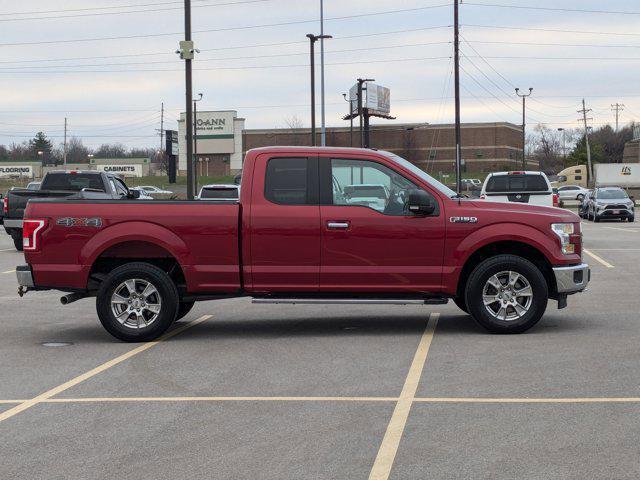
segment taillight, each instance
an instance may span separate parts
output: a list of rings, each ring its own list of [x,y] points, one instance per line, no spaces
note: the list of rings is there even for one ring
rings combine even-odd
[[[41,233],[47,225],[47,219],[25,219],[23,222],[23,249],[26,251],[36,251],[39,246]]]
[[[555,207],[559,207],[559,195],[557,194],[553,194],[553,206]]]
[[[484,200],[485,198],[486,200],[486,195],[482,194],[479,198]]]
[[[8,197],[4,197],[6,198],[3,198],[3,212],[4,214],[8,214]]]

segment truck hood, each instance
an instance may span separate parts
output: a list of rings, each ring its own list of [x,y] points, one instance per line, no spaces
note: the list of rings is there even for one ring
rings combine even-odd
[[[567,210],[555,207],[537,206],[513,202],[509,203],[499,202],[494,202],[483,200],[472,200],[462,204],[469,207],[470,215],[479,216],[482,212],[491,213],[492,217],[500,217],[504,220],[526,222],[525,218],[534,216],[539,219],[542,217],[547,217],[549,223],[559,223],[563,222],[572,223],[579,223],[580,219],[576,214]],[[473,209],[474,213],[470,213]]]

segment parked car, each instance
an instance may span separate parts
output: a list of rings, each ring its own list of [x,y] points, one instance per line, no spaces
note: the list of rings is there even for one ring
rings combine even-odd
[[[383,211],[389,200],[390,196],[390,191],[385,185],[377,184],[358,184],[354,185],[345,185],[341,193],[347,204],[352,205],[360,205],[367,206],[379,211]]]
[[[33,181],[35,182],[30,182],[26,187],[27,190],[39,190],[42,182],[38,181]]]
[[[239,198],[239,185],[223,184],[211,184],[202,186],[200,191],[196,199],[201,200],[216,200],[237,201]]]
[[[615,219],[626,220],[630,222],[634,222],[635,216],[635,205],[633,199],[629,197],[624,189],[617,187],[604,187],[594,189],[593,194],[589,200],[587,207],[587,219],[597,222],[603,219]]]
[[[462,186],[480,187],[482,186],[482,182],[478,179],[473,178],[475,179],[461,179],[461,182]]]
[[[240,185],[242,176],[242,172],[239,173],[234,176],[234,177],[233,181],[235,185]]]
[[[553,207],[558,205],[558,195],[553,193],[549,180],[543,172],[531,171],[511,171],[509,172],[498,172],[489,174],[486,178],[481,191],[480,198],[494,202],[521,203]]]
[[[572,200],[582,201],[589,189],[580,186],[574,185],[569,185],[565,186],[561,186],[557,188],[557,192],[559,196],[559,200],[563,201]]]
[[[35,198],[42,199],[73,197],[84,199],[138,199],[139,192],[130,191],[122,180],[113,174],[96,171],[52,171],[47,173],[43,179],[39,190],[33,190],[14,188],[10,190],[4,200],[4,227],[7,234],[11,235],[16,249],[20,251],[23,249],[23,217],[28,201]]]
[[[147,341],[158,337],[199,300],[251,296],[257,304],[308,303],[442,304],[451,299],[491,332],[520,333],[532,327],[543,316],[549,299],[557,300],[559,308],[565,308],[568,295],[584,290],[589,280],[589,267],[582,262],[580,222],[576,214],[556,208],[532,207],[522,202],[494,203],[462,198],[413,164],[389,152],[350,148],[266,147],[247,152],[239,201],[167,202],[31,200],[27,207],[24,223],[26,264],[15,268],[21,295],[32,290],[58,289],[66,293],[61,299],[64,304],[95,295],[98,316],[103,326],[114,336],[125,341]],[[335,195],[338,181],[355,171],[349,185],[357,185],[356,179],[375,179],[391,192],[383,210],[349,203],[343,195]]]
[[[578,215],[582,218],[587,218],[587,215],[589,204],[593,195],[593,190],[588,190],[578,207]]]
[[[173,191],[167,190],[154,186],[137,186],[135,188],[144,192],[149,196],[156,198],[168,198],[175,194]]]

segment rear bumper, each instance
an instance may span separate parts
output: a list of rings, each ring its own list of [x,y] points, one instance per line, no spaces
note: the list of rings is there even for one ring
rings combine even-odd
[[[587,286],[590,279],[590,270],[588,264],[582,264],[578,265],[575,265],[563,267],[554,267],[553,270],[555,276],[558,294],[567,294],[576,293],[584,290]]]
[[[21,219],[16,219],[4,218],[3,221],[5,228],[13,228],[22,229],[23,225],[23,220]]]
[[[27,287],[32,288],[35,286],[34,283],[33,276],[30,265],[20,265],[16,267],[16,273],[18,285],[22,287]]]

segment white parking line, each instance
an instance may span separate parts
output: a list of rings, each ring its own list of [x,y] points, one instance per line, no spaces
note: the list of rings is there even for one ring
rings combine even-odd
[[[586,249],[583,249],[584,253],[588,255],[601,264],[607,268],[614,268],[614,266],[603,259],[597,255]]]
[[[7,274],[14,273],[16,272],[15,268],[14,270],[3,271],[2,274]]]
[[[15,248],[11,248],[9,249],[0,249],[0,252],[6,252],[13,251],[17,253],[20,253],[16,251]]]

